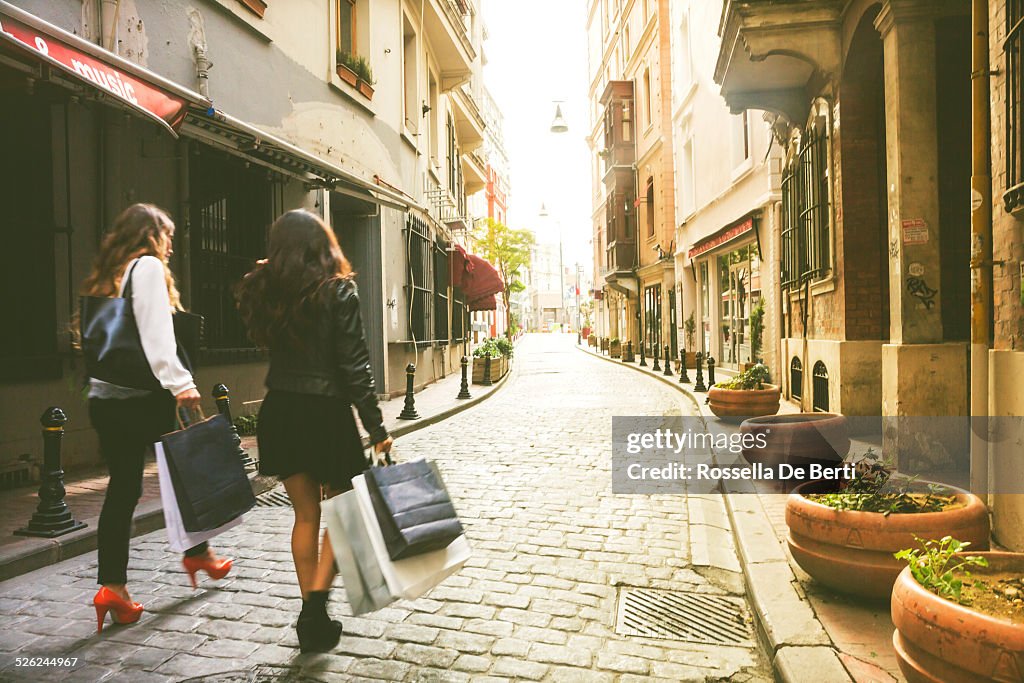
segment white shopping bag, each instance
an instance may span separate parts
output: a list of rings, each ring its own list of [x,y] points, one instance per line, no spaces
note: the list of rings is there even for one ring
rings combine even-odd
[[[352,478],[353,491],[356,496],[368,536],[381,571],[393,596],[406,599],[416,599],[464,566],[472,553],[465,535],[461,535],[445,548],[399,560],[391,560],[372,503],[363,474]]]
[[[243,517],[241,516],[216,529],[199,532],[189,532],[185,530],[175,494],[171,476],[161,442],[155,442],[154,447],[158,465],[159,485],[167,535],[170,549],[177,552],[183,552],[213,538],[234,527],[241,524]]]
[[[333,551],[353,615],[359,615],[386,607],[397,599],[390,591],[379,566],[354,491],[350,491],[321,502],[322,509]]]

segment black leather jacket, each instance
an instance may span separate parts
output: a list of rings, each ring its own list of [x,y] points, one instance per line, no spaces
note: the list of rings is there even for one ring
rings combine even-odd
[[[267,389],[343,398],[356,407],[362,424],[369,434],[372,443],[378,443],[389,437],[378,404],[360,312],[356,284],[351,280],[343,280],[327,299],[324,315],[317,322],[315,334],[304,349],[270,347],[270,365],[266,381]]]

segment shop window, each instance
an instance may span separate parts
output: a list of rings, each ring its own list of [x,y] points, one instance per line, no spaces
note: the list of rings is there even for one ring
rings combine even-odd
[[[235,306],[234,287],[254,265],[257,259],[265,257],[269,226],[274,218],[275,204],[280,204],[280,184],[272,182],[265,170],[247,166],[241,161],[200,147],[199,154],[191,157],[190,173],[191,237],[191,311],[204,316],[203,345],[205,353],[218,361],[249,360],[255,347],[249,337]]]
[[[0,335],[0,381],[21,381],[54,378],[61,376],[61,361],[58,354],[57,300],[55,258],[55,239],[52,153],[51,108],[40,96],[34,97],[9,90],[0,95],[0,139],[6,171],[4,182],[0,184],[0,200],[4,213],[0,226],[0,238],[4,247],[0,253],[0,318],[3,322],[4,333]]]
[[[1006,79],[1005,110],[1006,190],[1003,196],[1004,204],[1007,211],[1019,210],[1024,203],[1024,59],[1021,54],[1024,49],[1024,0],[1007,0],[1005,9],[1007,34],[1003,44],[1004,60]]]
[[[827,140],[824,121],[809,126],[802,136],[796,153],[784,172],[782,184],[782,286],[786,288],[796,286],[805,281],[822,277],[829,269],[829,220]]]

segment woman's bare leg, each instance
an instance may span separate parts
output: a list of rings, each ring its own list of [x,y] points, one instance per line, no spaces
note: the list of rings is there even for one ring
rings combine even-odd
[[[308,599],[310,591],[320,589],[318,565],[319,555],[318,540],[320,524],[320,509],[321,487],[310,475],[299,473],[282,481],[294,509],[294,520],[291,543],[294,562],[300,590],[303,600]]]
[[[329,591],[337,574],[334,555],[328,534],[325,529],[322,538],[322,544],[311,591]],[[323,489],[325,498],[331,498],[341,493],[325,485]]]

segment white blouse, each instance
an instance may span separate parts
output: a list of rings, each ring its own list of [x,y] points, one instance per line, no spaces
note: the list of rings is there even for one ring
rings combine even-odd
[[[132,271],[132,307],[139,330],[142,347],[153,373],[163,387],[176,396],[182,392],[196,387],[192,375],[183,365],[177,355],[177,347],[172,318],[172,309],[166,284],[164,266],[158,258],[146,255],[129,263],[122,277],[119,294],[123,295],[128,282],[128,273]],[[148,391],[125,387],[91,379],[89,396],[95,398],[127,398],[147,395]],[[137,263],[136,267],[131,271],[132,266]]]

